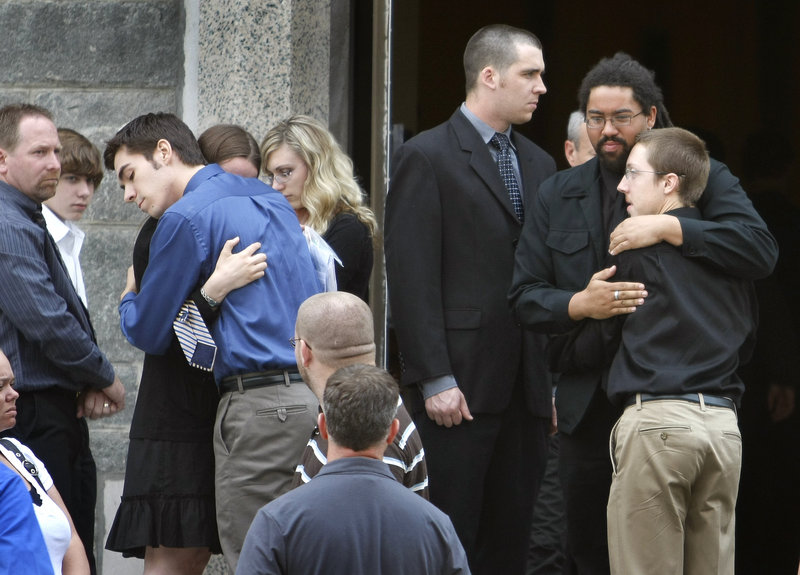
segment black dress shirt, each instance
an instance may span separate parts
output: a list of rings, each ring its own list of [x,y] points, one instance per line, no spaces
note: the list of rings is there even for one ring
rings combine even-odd
[[[611,260],[619,268],[613,281],[635,281],[644,283],[649,295],[634,313],[605,320],[586,320],[571,333],[556,338],[550,351],[551,367],[568,372],[590,371],[612,364],[605,385],[610,399],[618,405],[635,393],[665,394],[704,393],[729,397],[739,403],[744,387],[736,372],[738,366],[748,360],[754,344],[757,321],[757,304],[752,282],[728,275],[707,262],[685,257],[679,248],[664,242],[652,246],[623,252]],[[700,219],[697,208],[679,208],[668,213],[683,218]]]

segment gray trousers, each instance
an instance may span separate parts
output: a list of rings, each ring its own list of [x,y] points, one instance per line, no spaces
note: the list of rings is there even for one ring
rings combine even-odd
[[[235,570],[247,531],[253,519],[260,508],[290,489],[295,468],[316,424],[318,401],[303,381],[287,385],[281,384],[258,388],[224,393],[218,407],[214,433],[216,510],[221,547],[232,574]]]

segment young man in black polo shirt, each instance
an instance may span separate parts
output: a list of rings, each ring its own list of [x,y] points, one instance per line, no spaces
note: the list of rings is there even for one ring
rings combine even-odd
[[[606,349],[616,349],[608,377],[607,390],[610,400],[625,409],[611,434],[610,449],[614,471],[608,506],[609,553],[612,573],[734,573],[734,515],[741,465],[741,442],[735,409],[745,388],[735,373],[742,357],[746,359],[751,351],[758,317],[752,282],[727,275],[704,261],[683,257],[678,248],[664,242],[645,248],[621,252],[616,260],[618,278],[636,278],[647,286],[649,297],[633,314],[603,322],[604,331],[622,325],[618,349],[614,342]],[[667,213],[688,218],[701,218],[694,205],[706,186],[710,163],[702,140],[679,127],[642,132],[629,156],[618,190],[625,195],[628,213],[635,218]]]

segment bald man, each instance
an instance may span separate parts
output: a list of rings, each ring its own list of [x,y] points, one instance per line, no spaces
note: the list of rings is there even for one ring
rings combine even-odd
[[[298,369],[305,382],[321,403],[327,380],[337,369],[356,364],[375,365],[375,351],[373,319],[371,309],[360,298],[346,292],[326,292],[309,297],[299,308],[293,342]],[[397,417],[400,423],[399,431],[383,455],[383,460],[398,481],[424,498],[428,500],[428,475],[423,446],[417,430],[400,398],[398,402]],[[306,483],[318,473],[327,460],[328,441],[320,436],[319,428],[315,428],[296,469],[293,487]]]

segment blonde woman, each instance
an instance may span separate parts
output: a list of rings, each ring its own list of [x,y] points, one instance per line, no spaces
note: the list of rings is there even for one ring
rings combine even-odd
[[[301,225],[309,226],[321,235],[343,263],[335,265],[338,290],[348,292],[367,300],[369,280],[373,263],[373,241],[377,233],[377,223],[371,210],[364,205],[364,195],[354,175],[352,161],[342,150],[331,133],[318,120],[302,115],[294,115],[276,125],[268,132],[261,144],[264,174],[271,186],[285,196],[295,211]]]

